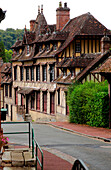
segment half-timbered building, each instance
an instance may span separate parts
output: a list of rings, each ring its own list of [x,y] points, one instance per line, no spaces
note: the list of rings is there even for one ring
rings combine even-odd
[[[30,20],[30,31],[25,30],[23,40],[18,39],[12,47],[13,51],[12,64],[12,75],[13,83],[12,88],[13,108],[13,112],[19,114],[31,115],[32,119],[36,121],[41,119],[50,121],[63,120],[66,118],[69,113],[67,102],[66,104],[67,88],[77,76],[81,74],[87,67],[101,55],[101,39],[105,33],[111,38],[111,32],[103,25],[90,13],[86,13],[72,19],[70,19],[70,10],[67,6],[67,3],[64,3],[64,7],[60,1],[59,6],[56,10],[56,24],[52,25],[48,25],[43,12],[43,6],[38,7],[38,14],[36,20]],[[84,79],[94,79],[101,81],[101,75],[97,76],[89,74]],[[16,114],[13,119],[17,119]]]

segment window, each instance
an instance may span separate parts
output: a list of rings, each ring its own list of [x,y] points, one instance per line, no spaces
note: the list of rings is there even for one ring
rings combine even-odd
[[[40,45],[39,47],[39,52],[43,51],[42,50],[42,47]]]
[[[9,97],[8,96],[8,85],[6,83],[5,88],[5,96]]]
[[[54,50],[57,50],[57,44],[54,44]]]
[[[46,65],[44,66],[43,67],[43,81],[47,81],[47,74],[46,67],[47,69]]]
[[[71,77],[74,77],[74,70],[71,70]]]
[[[17,66],[15,66],[14,69],[14,80],[17,80]]]
[[[40,66],[36,66],[36,81],[40,81]]]
[[[43,92],[43,112],[47,113],[47,92]]]
[[[58,105],[60,105],[60,89],[58,89]]]
[[[27,55],[29,55],[29,45],[27,45]]]
[[[40,91],[36,92],[36,110],[39,110],[40,112]]]
[[[48,46],[47,44],[46,49],[48,52],[50,48],[49,49],[49,45]]]
[[[20,67],[20,80],[23,81],[23,67]]]
[[[81,46],[80,42],[76,42],[75,47],[75,51],[76,53],[80,53],[81,51]]]
[[[63,70],[63,77],[66,77],[67,73],[67,71],[65,70]]]
[[[32,93],[31,96],[31,109],[34,109],[35,97],[35,93]]]
[[[17,50],[17,55],[19,55],[19,50]]]
[[[12,97],[12,85],[10,85],[9,88],[9,97]]]
[[[50,65],[50,82],[54,80],[55,76],[54,75],[54,65]]]
[[[31,67],[31,81],[35,80],[34,79],[34,67]]]
[[[26,81],[29,80],[29,67],[26,67]]]

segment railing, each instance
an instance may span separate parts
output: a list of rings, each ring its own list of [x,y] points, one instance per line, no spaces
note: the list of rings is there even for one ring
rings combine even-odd
[[[30,143],[31,139],[31,127],[30,122],[29,122],[23,121],[25,122],[1,122],[1,124],[28,124],[28,131],[16,132],[6,132],[8,133],[5,132],[4,134],[28,134],[29,136],[29,149],[31,146],[31,141]]]
[[[86,166],[82,160],[78,159],[74,162],[73,168],[72,166],[72,170],[88,170],[87,166]]]
[[[25,122],[1,122],[1,124],[28,124],[28,131],[16,132],[6,132],[2,134],[28,134],[29,136],[29,149],[31,146],[31,141],[30,143],[31,139],[31,129],[32,131],[32,157],[33,159],[35,154],[36,159],[36,170],[37,170],[37,166],[38,162],[41,168],[41,170],[43,170],[43,152],[40,147],[36,140],[35,141],[34,134],[34,130],[30,122],[23,121]],[[38,156],[38,149],[40,151],[41,155],[41,162]],[[34,146],[34,142],[35,144],[35,149]]]
[[[36,170],[37,170],[37,166],[38,162],[41,168],[41,170],[43,170],[43,152],[40,147],[38,143],[36,141],[34,137],[34,131],[32,127],[32,158],[34,158],[34,154],[35,154],[36,160]],[[38,156],[38,151],[40,151],[41,155],[41,161]],[[34,152],[34,151],[34,143],[36,146],[36,150],[35,148],[36,152]]]

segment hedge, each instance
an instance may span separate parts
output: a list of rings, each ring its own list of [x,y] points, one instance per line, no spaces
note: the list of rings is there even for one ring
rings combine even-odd
[[[71,122],[79,124],[86,124],[91,126],[102,127],[108,127],[109,117],[109,104],[108,89],[108,85],[107,81],[105,81],[100,83],[88,82],[83,83],[85,84],[80,84],[76,83],[69,87],[68,92],[68,96],[67,100],[69,107],[70,114],[69,115],[70,122]]]

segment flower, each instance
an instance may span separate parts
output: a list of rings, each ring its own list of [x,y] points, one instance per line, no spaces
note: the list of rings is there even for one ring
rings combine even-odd
[[[3,136],[5,135],[0,135],[0,147],[3,146],[8,143],[9,140],[8,137]]]

